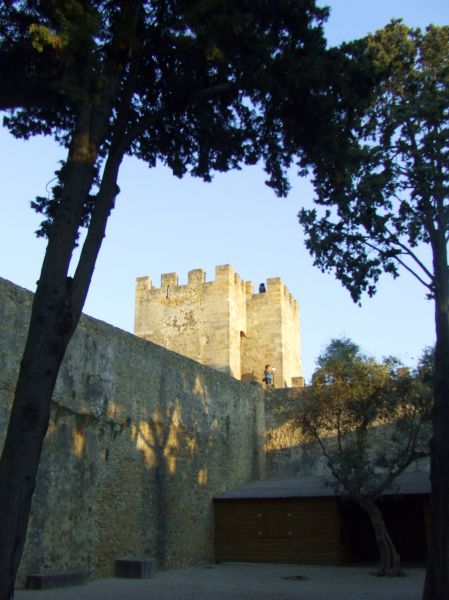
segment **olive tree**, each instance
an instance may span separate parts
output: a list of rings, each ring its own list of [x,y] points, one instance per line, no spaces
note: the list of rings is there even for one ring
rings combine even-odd
[[[324,457],[330,472],[329,482],[339,494],[347,496],[358,504],[368,515],[373,528],[379,552],[378,575],[398,575],[402,574],[400,558],[385,524],[381,510],[376,502],[385,491],[393,486],[395,479],[417,459],[428,456],[430,406],[431,402],[431,390],[425,378],[399,367],[397,361],[390,359],[380,362],[365,356],[357,345],[348,339],[332,340],[318,360],[318,367],[313,374],[311,385],[304,389],[298,422],[306,437],[316,444]]]

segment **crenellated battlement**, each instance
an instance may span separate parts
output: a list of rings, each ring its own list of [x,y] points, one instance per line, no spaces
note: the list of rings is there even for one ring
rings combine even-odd
[[[144,276],[142,277],[138,277],[136,280],[136,289],[143,290],[150,290],[152,287],[151,278],[148,276]]]
[[[195,286],[204,284],[206,280],[206,272],[202,269],[196,269],[188,272],[188,285]]]
[[[284,301],[291,305],[294,310],[298,310],[298,303],[289,291],[287,287],[279,277],[266,279],[265,285],[266,291],[263,295],[259,291],[255,291],[253,282],[243,280],[237,272],[229,265],[223,265],[215,267],[215,279],[210,281],[206,281],[206,271],[202,269],[195,269],[188,272],[188,283],[179,285],[179,278],[177,273],[173,272],[161,274],[160,281],[160,287],[153,286],[151,278],[147,276],[136,278],[136,288],[139,292],[146,291],[158,295],[176,294],[178,292],[184,293],[187,288],[197,288],[200,286],[208,287],[216,285],[223,286],[234,286],[234,289],[246,295],[248,301],[255,300],[259,301],[264,300],[268,302],[273,303]]]
[[[243,280],[230,264],[216,266],[214,280],[206,281],[206,272],[202,269],[195,269],[188,272],[187,284],[179,284],[178,274],[174,272],[161,274],[160,287],[153,286],[150,276],[136,278],[135,334],[203,363],[228,372],[237,378],[260,381],[260,372],[265,364],[272,364],[281,375],[276,387],[290,386],[292,378],[301,376],[299,345],[299,306],[280,277],[269,278],[264,282],[265,290],[254,290],[253,282]]]
[[[252,286],[251,282],[246,282],[241,279],[238,273],[236,273],[230,265],[224,265],[215,267],[215,279],[211,281],[206,281],[206,272],[202,269],[195,269],[188,272],[188,279],[187,284],[179,284],[179,278],[177,273],[175,272],[161,274],[160,283],[160,287],[153,286],[150,276],[145,276],[136,278],[136,289],[140,291],[150,291],[153,293],[158,293],[165,294],[168,286],[171,292],[182,291],[189,287],[207,286],[216,285],[232,285],[243,292],[247,283]]]
[[[246,282],[246,289],[247,301],[259,301],[264,300],[273,304],[278,303],[282,301],[287,303],[295,311],[299,311],[299,304],[289,291],[287,287],[283,282],[281,278],[268,278],[266,282],[264,282],[266,291],[264,293],[256,292],[254,290],[252,282]]]

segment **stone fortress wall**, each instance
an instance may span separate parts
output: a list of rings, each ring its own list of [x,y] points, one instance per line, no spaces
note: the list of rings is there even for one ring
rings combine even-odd
[[[326,472],[326,466],[316,448],[305,442],[295,419],[301,400],[302,388],[264,390],[263,385],[244,382],[106,324],[83,315],[63,361],[52,402],[51,419],[40,464],[26,546],[19,573],[19,585],[31,570],[85,568],[95,577],[112,575],[114,559],[127,555],[156,557],[158,568],[171,568],[212,562],[214,558],[214,526],[212,500],[215,495],[251,481],[279,476],[321,474]],[[18,369],[24,345],[32,299],[32,293],[0,278],[0,452],[12,402]]]
[[[187,285],[179,285],[177,273],[162,274],[160,287],[153,287],[150,277],[138,277],[136,285],[135,320],[134,334],[244,381],[261,381],[265,364],[271,364],[275,369],[274,384],[276,388],[298,386],[303,384],[299,334],[299,306],[280,278],[269,278],[266,283],[266,293],[253,293],[253,283],[243,281],[230,265],[223,265],[215,268],[215,280],[207,282],[205,270],[197,269],[189,272]]]
[[[39,470],[26,546],[20,570],[19,583],[30,570],[73,568],[86,568],[95,576],[112,574],[114,560],[125,555],[157,557],[158,567],[169,568],[214,561],[214,544],[212,499],[214,495],[265,475],[264,431],[264,392],[262,386],[243,382],[92,318],[82,316],[61,368],[52,404],[52,414]],[[27,330],[32,294],[0,278],[0,451],[12,402],[17,373]]]

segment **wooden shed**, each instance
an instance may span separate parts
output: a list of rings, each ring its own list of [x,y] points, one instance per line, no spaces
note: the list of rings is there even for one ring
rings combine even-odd
[[[217,561],[271,562],[313,564],[339,564],[361,560],[377,559],[377,550],[373,533],[367,515],[353,503],[338,496],[322,477],[293,477],[253,482],[234,490],[217,495],[214,499],[215,523],[215,557]],[[427,472],[405,473],[398,479],[394,488],[380,500],[386,521],[391,521],[393,539],[408,540],[404,545],[412,560],[424,560],[427,549],[426,531],[430,485]],[[404,554],[402,546],[399,551]]]

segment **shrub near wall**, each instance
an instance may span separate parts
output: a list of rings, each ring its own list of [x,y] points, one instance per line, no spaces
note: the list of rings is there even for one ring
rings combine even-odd
[[[19,577],[21,581],[30,569],[86,567],[96,576],[111,574],[114,559],[127,554],[156,556],[160,568],[170,568],[213,560],[213,517],[211,499],[213,495],[264,475],[263,437],[264,433],[264,408],[262,386],[246,384],[99,321],[83,316],[61,369],[52,404],[52,416],[41,461],[26,546]],[[0,435],[4,434],[25,338],[32,294],[0,278]]]

